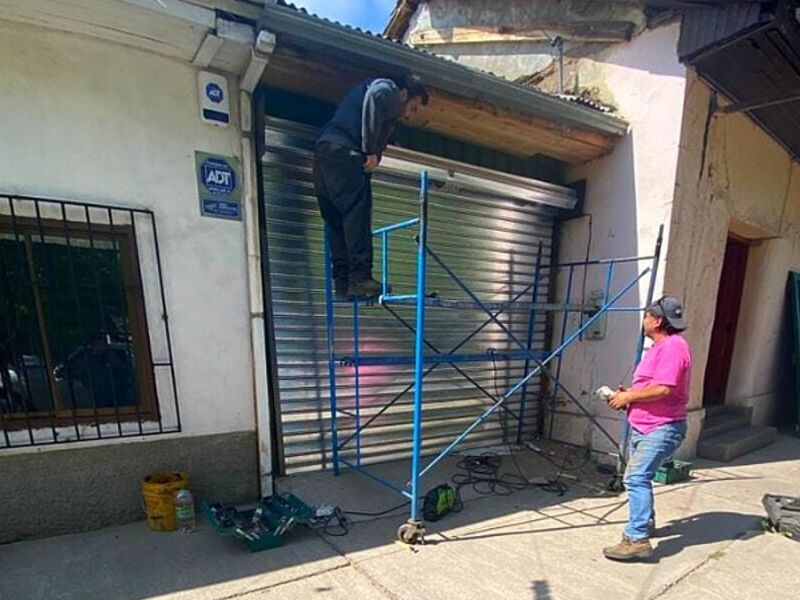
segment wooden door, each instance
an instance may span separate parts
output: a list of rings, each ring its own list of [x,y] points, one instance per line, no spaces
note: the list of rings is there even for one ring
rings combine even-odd
[[[727,384],[733,352],[747,262],[748,246],[744,241],[728,237],[720,281],[708,360],[704,383],[704,406],[724,404]]]

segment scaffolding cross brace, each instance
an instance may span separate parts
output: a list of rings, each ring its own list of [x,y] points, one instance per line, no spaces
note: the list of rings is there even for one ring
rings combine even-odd
[[[336,355],[334,318],[336,307],[344,302],[334,301],[329,241],[326,232],[324,241],[326,317],[333,473],[338,476],[342,465],[357,471],[408,498],[410,502],[410,523],[420,528],[420,480],[500,408],[517,422],[517,444],[522,442],[528,387],[534,377],[545,375],[552,384],[548,438],[552,438],[558,392],[562,392],[615,447],[618,460],[617,478],[624,472],[629,434],[626,424],[618,441],[561,381],[563,352],[607,313],[641,312],[643,307],[616,305],[645,278],[649,276],[645,307],[652,302],[661,250],[663,226],[659,229],[654,255],[543,265],[541,242],[538,247],[533,281],[508,302],[483,302],[428,244],[428,173],[424,170],[420,175],[419,216],[374,230],[373,236],[381,239],[381,295],[377,302],[415,336],[412,354],[362,355],[360,351],[360,317],[366,303],[355,298],[352,303],[353,355]],[[442,364],[449,365],[481,393],[489,405],[465,429],[423,466],[422,461],[422,424],[425,377]],[[413,399],[410,478],[404,483],[391,482],[377,475],[362,464],[362,433],[412,389]],[[361,413],[360,367],[370,365],[406,365],[413,364],[413,380],[362,424]],[[425,337],[426,311],[430,309],[468,309],[484,311],[486,317],[482,324],[447,351],[442,350]],[[417,227],[416,289],[414,294],[393,294],[389,292],[389,244],[391,233]],[[497,360],[522,361],[524,374],[502,394],[494,395],[461,368],[460,364]],[[575,271],[593,266],[606,268],[602,304],[590,306],[571,302]],[[443,299],[426,293],[428,258],[433,260],[470,300],[466,301]],[[465,345],[491,323],[499,328],[517,348],[506,351],[487,350],[483,353],[459,353]],[[534,350],[532,346],[537,317],[544,312],[561,312],[560,338],[552,350]],[[552,279],[562,269],[567,272],[564,302],[537,303],[540,283],[547,272]],[[337,406],[337,365],[354,368],[354,411]],[[529,318],[526,340],[522,341],[498,317],[509,311],[528,312]],[[641,268],[616,291],[612,290],[615,265],[651,263]],[[355,431],[343,441],[339,440],[338,419],[340,415],[355,419]],[[409,323],[392,308],[397,305],[414,307],[414,324]],[[567,335],[569,313],[581,313],[581,320],[576,330]],[[355,461],[346,460],[339,454],[355,441]],[[644,337],[641,333],[637,339],[635,364],[641,359]],[[507,406],[507,401],[520,393],[519,411],[515,412]],[[528,293],[531,299],[528,303],[520,300]]]

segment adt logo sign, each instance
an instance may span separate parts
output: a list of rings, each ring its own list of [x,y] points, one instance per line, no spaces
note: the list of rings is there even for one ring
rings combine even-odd
[[[222,102],[224,98],[224,93],[221,87],[217,84],[212,82],[207,84],[205,88],[205,92],[207,97],[211,102],[218,103]]]
[[[208,191],[213,194],[230,194],[235,190],[237,185],[235,171],[228,164],[221,160],[210,158],[201,163],[201,175],[203,184]]]

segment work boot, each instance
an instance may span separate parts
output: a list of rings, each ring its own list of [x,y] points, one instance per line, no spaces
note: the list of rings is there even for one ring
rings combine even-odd
[[[627,536],[623,535],[622,541],[618,544],[614,546],[604,548],[603,553],[605,557],[611,560],[622,561],[629,561],[647,559],[652,555],[653,549],[648,538],[635,541],[630,540]]]
[[[357,282],[351,282],[346,293],[350,296],[361,299],[366,299],[373,298],[382,294],[382,287],[381,283],[371,278],[370,278]],[[387,286],[387,291],[391,293],[391,286]]]

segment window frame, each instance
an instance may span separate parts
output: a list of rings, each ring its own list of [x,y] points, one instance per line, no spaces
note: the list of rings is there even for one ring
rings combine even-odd
[[[156,386],[142,279],[134,223],[115,224],[111,216],[108,223],[92,223],[87,214],[87,221],[60,220],[46,217],[37,218],[13,215],[0,215],[0,233],[13,236],[13,240],[24,243],[26,261],[36,313],[36,329],[42,349],[46,380],[53,407],[49,413],[35,412],[2,413],[0,428],[8,432],[36,428],[51,428],[67,426],[155,422],[161,422]],[[57,361],[53,357],[53,349],[48,338],[47,318],[42,307],[41,285],[36,279],[36,264],[33,248],[36,243],[47,243],[47,237],[58,238],[72,249],[74,239],[89,243],[89,248],[99,241],[111,243],[121,265],[122,291],[130,339],[129,346],[135,358],[133,373],[136,385],[137,403],[133,406],[97,407],[97,398],[91,397],[95,406],[91,408],[73,408],[74,396],[63,398],[56,381],[55,370]]]

